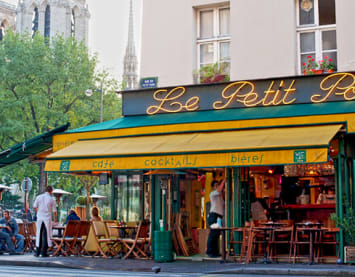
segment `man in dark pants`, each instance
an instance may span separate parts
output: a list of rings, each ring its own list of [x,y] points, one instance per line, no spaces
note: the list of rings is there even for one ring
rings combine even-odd
[[[210,212],[208,218],[208,224],[210,225],[217,223],[218,219],[222,220],[224,212],[224,200],[222,194],[225,182],[225,178],[220,182],[214,180],[211,185],[213,190],[210,194],[211,207]],[[219,255],[218,243],[220,234],[220,230],[217,230],[213,228],[210,228],[210,231],[207,243],[207,249],[206,254],[210,257],[218,257]]]
[[[57,213],[56,212],[56,204],[54,200],[51,196],[53,189],[50,185],[46,188],[46,192],[38,196],[35,201],[33,207],[37,214],[37,218],[36,227],[37,231],[36,236],[36,250],[35,255],[37,258],[41,254],[42,257],[48,257],[47,250],[48,246],[52,246],[52,240],[51,242],[52,232],[52,214],[53,212],[54,222],[56,222]]]

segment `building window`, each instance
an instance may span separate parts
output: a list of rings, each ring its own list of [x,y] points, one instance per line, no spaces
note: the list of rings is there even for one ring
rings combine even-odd
[[[299,64],[300,72],[302,72],[302,64],[307,62],[307,57],[311,56],[318,62],[327,57],[337,66],[337,53],[336,30],[335,0],[297,0],[297,29],[299,56]]]
[[[32,24],[32,38],[38,30],[38,20],[39,18],[38,9],[36,6],[33,11]]]
[[[225,65],[225,70],[229,75],[230,65],[230,7],[216,7],[214,8],[210,8],[202,9],[197,11],[197,47],[198,67],[201,68],[204,66],[217,63]]]
[[[48,38],[49,36],[50,38],[50,15],[51,17],[50,12],[50,7],[51,6],[47,5],[45,11],[45,23],[44,36]]]
[[[125,222],[135,222],[143,220],[143,214],[144,210],[143,208],[144,204],[143,199],[143,183],[142,179],[140,175],[120,175],[116,177],[115,185],[117,185],[117,205],[118,219]]]
[[[75,12],[76,11],[72,10],[71,17],[71,36],[74,37],[75,37],[75,25],[76,27],[75,22]]]

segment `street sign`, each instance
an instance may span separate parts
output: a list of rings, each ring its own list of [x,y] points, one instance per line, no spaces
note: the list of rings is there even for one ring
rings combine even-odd
[[[108,174],[106,173],[101,173],[99,176],[99,185],[104,185],[108,184]]]
[[[22,182],[21,187],[22,187],[22,191],[26,192],[31,191],[32,187],[32,181],[29,177],[25,177]]]
[[[156,88],[158,85],[158,77],[149,77],[147,78],[142,78],[140,81],[140,85],[142,89],[152,88]]]

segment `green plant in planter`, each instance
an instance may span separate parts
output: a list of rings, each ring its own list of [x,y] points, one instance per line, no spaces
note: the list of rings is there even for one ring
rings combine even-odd
[[[86,206],[87,202],[87,197],[85,196],[78,196],[76,199],[76,201],[77,205],[83,207],[81,206]],[[90,203],[92,203],[92,199],[90,197]]]
[[[226,68],[227,70],[228,64],[226,63],[218,63],[218,62],[214,64],[209,64],[202,67],[195,73],[199,77],[200,81],[200,83],[209,83],[224,82],[229,81],[229,73],[228,75]]]
[[[345,241],[351,245],[355,245],[355,213],[353,209],[351,207],[348,211],[348,216],[341,219],[338,217],[337,217],[335,213],[331,214],[331,219],[337,222],[338,225],[344,230],[345,240]]]

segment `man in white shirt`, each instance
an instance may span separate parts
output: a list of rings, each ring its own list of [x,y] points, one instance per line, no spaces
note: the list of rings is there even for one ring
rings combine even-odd
[[[207,221],[210,226],[215,223],[217,223],[218,219],[222,220],[224,212],[224,200],[222,194],[225,182],[225,178],[220,182],[214,180],[211,185],[214,190],[209,194],[210,198],[211,206],[209,215]],[[218,243],[220,234],[220,230],[215,229],[211,227],[207,243],[207,249],[206,254],[210,257],[215,257],[219,256]]]
[[[46,192],[38,196],[35,201],[33,207],[37,214],[36,231],[37,229],[36,236],[36,250],[35,255],[37,258],[41,254],[42,257],[48,257],[47,251],[48,247],[52,247],[52,239],[51,241],[52,233],[52,214],[53,212],[54,222],[56,222],[57,213],[56,212],[56,205],[55,201],[51,196],[53,189],[50,185],[46,188]]]

